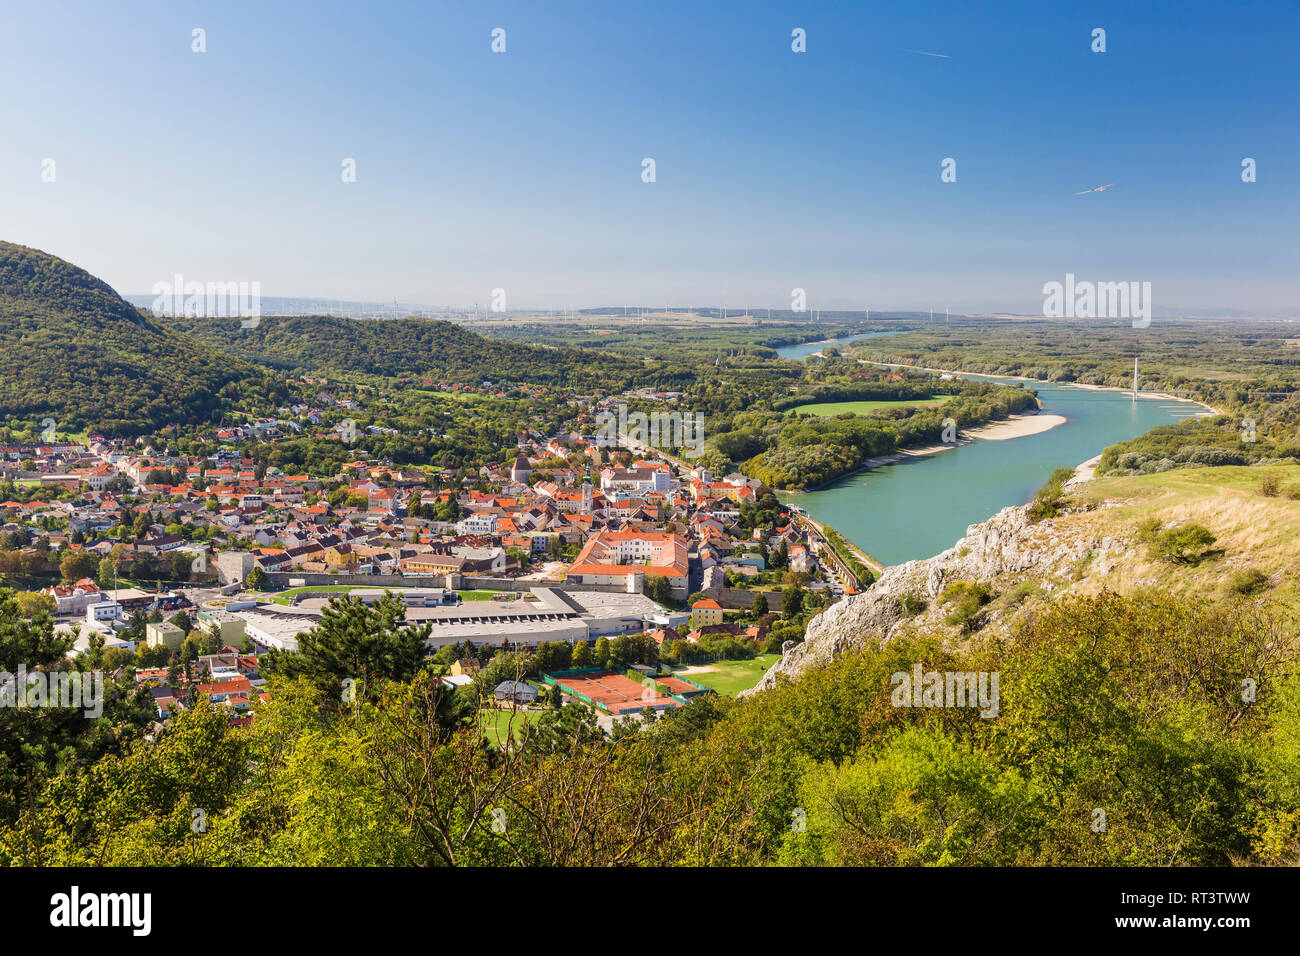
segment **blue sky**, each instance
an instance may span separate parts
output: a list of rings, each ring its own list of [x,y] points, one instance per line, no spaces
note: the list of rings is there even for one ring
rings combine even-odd
[[[806,288],[809,307],[1039,311],[1043,283],[1065,277],[1152,281],[1156,312],[1235,310],[1263,315],[1299,309],[1300,124],[1296,123],[1300,6],[1292,3],[782,3],[778,2],[545,3],[69,3],[11,6],[1,36],[0,237],[45,249],[87,268],[124,293],[142,293],[178,272],[195,281],[258,280],[263,294],[472,305],[504,287],[510,308],[670,303],[789,308],[791,288]],[[1242,158],[1257,160],[1258,182],[1241,182]],[[941,160],[956,159],[957,182],[940,182]],[[807,53],[791,52],[793,28],[807,30]],[[506,29],[506,53],[490,52],[493,28]],[[641,182],[642,158],[655,158],[657,182]],[[206,30],[207,53],[191,52],[193,28]],[[1091,52],[1093,28],[1106,29],[1106,53]],[[339,178],[345,157],[357,161],[356,183]],[[41,182],[43,159],[55,159],[55,182]],[[1076,197],[1074,192],[1113,181],[1112,190]]]

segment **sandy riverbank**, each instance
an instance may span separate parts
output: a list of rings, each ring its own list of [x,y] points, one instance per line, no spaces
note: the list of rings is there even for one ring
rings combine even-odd
[[[1075,473],[1073,477],[1065,483],[1066,487],[1078,483],[1088,482],[1094,479],[1096,468],[1100,461],[1101,455],[1099,454],[1081,463],[1075,469]]]
[[[866,459],[854,470],[838,476],[820,485],[810,488],[782,490],[781,494],[801,494],[823,490],[859,473],[886,465],[895,464],[914,457],[926,456],[957,447],[969,440],[964,438],[955,443],[920,446],[900,450],[889,454]]]
[[[788,490],[782,493],[797,494],[819,491],[843,481],[851,476],[883,466],[898,463],[912,458],[923,457],[959,447],[977,439],[1000,441],[1040,434],[1067,422],[1065,415],[1041,413],[1013,415],[1005,419],[962,431],[958,440],[954,442],[906,448],[889,454],[865,459],[858,468],[813,488]]]
[[[1039,434],[1066,423],[1068,419],[1062,415],[1050,413],[1039,413],[1027,415],[1013,415],[1004,420],[991,423],[968,430],[964,434],[969,437],[987,440],[999,441]]]
[[[1205,411],[1198,413],[1199,417],[1223,413],[1214,407],[1202,402],[1177,396],[1166,392],[1139,390],[1136,395],[1140,398],[1183,402],[1201,406]],[[1116,391],[1131,395],[1133,389],[1123,389],[1109,386],[1081,383],[1054,383],[1092,391]]]

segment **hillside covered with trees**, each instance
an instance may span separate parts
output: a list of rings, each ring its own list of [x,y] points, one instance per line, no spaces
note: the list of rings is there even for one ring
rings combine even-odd
[[[9,425],[24,424],[36,430],[43,419],[54,418],[59,434],[95,427],[112,434],[134,434],[172,422],[186,423],[209,420],[223,408],[256,408],[283,397],[273,378],[250,365],[178,334],[126,303],[109,286],[82,269],[52,255],[12,243],[0,242],[0,404]]]
[[[250,727],[233,727],[222,710],[199,704],[175,716],[152,744],[127,731],[139,702],[123,687],[112,687],[103,718],[54,724],[49,711],[0,711],[5,739],[27,742],[6,748],[0,800],[0,859],[9,864],[206,865],[1218,865],[1293,862],[1300,850],[1296,808],[1300,790],[1293,622],[1247,602],[1149,595],[1067,597],[1026,621],[1016,640],[960,649],[923,634],[844,654],[824,667],[743,700],[704,697],[654,722],[645,731],[604,737],[580,703],[552,712],[526,727],[512,748],[486,746],[479,724],[482,699],[472,687],[452,694],[409,653],[412,637],[382,608],[352,607],[305,643],[295,673],[274,673],[271,697]],[[895,706],[895,676],[919,662],[928,670],[1001,672],[1000,717],[987,721],[971,708]],[[8,637],[17,609],[0,596],[0,650],[21,638],[51,646],[48,617],[22,626],[32,633]],[[338,700],[341,674],[367,674],[356,702]],[[1258,696],[1245,701],[1240,691],[1243,672],[1258,682]],[[207,822],[202,833],[192,829],[196,809]]]
[[[239,322],[218,318],[166,317],[169,326],[234,356],[283,372],[341,374],[349,373],[471,382],[488,380],[620,389],[637,382],[643,363],[583,349],[540,347],[490,340],[451,322],[430,319],[368,320],[329,316],[264,317],[255,329],[242,328]]]

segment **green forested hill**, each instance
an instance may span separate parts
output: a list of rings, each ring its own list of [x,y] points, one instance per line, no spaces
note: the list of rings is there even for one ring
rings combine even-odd
[[[60,434],[90,428],[117,435],[141,432],[165,423],[208,419],[219,407],[258,406],[276,398],[276,387],[262,371],[166,328],[121,299],[108,285],[78,267],[44,252],[0,241],[0,423],[13,426],[34,425],[47,417],[55,419]]]
[[[632,382],[644,367],[640,362],[590,350],[528,346],[485,338],[454,323],[428,319],[366,320],[329,316],[264,317],[256,329],[241,328],[240,324],[217,318],[167,317],[169,326],[246,360],[287,372],[360,373],[399,377],[408,376],[467,382],[483,380],[592,387],[621,387]]]

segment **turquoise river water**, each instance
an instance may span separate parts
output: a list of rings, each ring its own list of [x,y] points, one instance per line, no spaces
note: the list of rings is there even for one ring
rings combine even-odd
[[[1065,416],[1067,422],[1041,434],[1000,441],[978,439],[943,451],[860,472],[815,492],[780,494],[782,500],[805,509],[812,518],[830,524],[860,548],[887,565],[931,556],[953,545],[971,524],[983,521],[1006,506],[1026,503],[1056,467],[1077,465],[1099,454],[1108,444],[1136,437],[1157,425],[1174,422],[1204,411],[1200,405],[1168,399],[1140,398],[1135,403],[1131,393],[1031,382],[1043,404],[1043,412]],[[801,359],[819,350],[825,343],[809,343],[778,350],[783,357]],[[968,378],[1010,382],[1015,380],[968,374]]]

